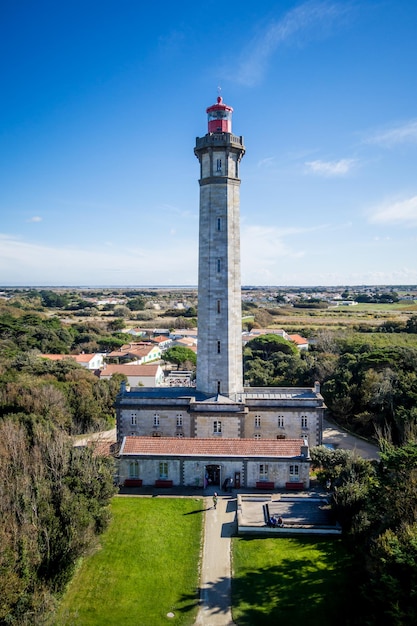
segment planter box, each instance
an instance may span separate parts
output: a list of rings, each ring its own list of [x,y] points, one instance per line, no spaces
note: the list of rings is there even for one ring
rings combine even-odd
[[[273,490],[275,487],[274,482],[263,481],[259,481],[257,482],[256,483],[256,487],[257,489],[268,490]]]
[[[171,480],[165,480],[159,479],[155,481],[155,487],[166,488],[172,487],[173,485],[173,481]]]
[[[124,486],[127,487],[141,487],[142,485],[142,479],[125,479],[124,482]]]
[[[285,487],[287,490],[291,490],[296,491],[305,489],[304,488],[304,484],[301,482],[286,482]]]

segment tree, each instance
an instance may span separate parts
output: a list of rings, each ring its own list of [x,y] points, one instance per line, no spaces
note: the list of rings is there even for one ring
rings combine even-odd
[[[407,333],[412,333],[416,334],[417,332],[417,316],[415,315],[414,315],[407,320],[406,327],[405,329]]]
[[[126,305],[131,311],[135,311],[142,310],[145,308],[146,301],[143,297],[139,296],[132,298],[127,301]]]
[[[298,351],[295,345],[291,342],[276,334],[265,334],[253,339],[246,344],[246,348],[252,351],[252,353],[266,360],[275,353],[280,352],[287,354],[298,354]]]
[[[176,364],[178,369],[183,366],[190,364],[195,367],[196,363],[196,355],[194,351],[189,348],[180,346],[175,346],[165,351],[162,358],[166,361]]]

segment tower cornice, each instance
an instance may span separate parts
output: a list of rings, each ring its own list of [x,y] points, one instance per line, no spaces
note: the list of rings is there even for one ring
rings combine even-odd
[[[245,154],[245,149],[242,136],[237,136],[231,133],[209,133],[204,136],[196,138],[196,145],[194,151],[195,155],[199,158],[199,153],[210,148],[227,148],[236,150],[241,152],[241,156]]]

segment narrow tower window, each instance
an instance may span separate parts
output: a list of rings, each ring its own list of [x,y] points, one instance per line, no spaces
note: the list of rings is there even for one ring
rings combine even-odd
[[[217,272],[220,272],[221,270],[221,259],[217,259]]]
[[[217,341],[217,353],[220,354],[221,352],[221,342],[219,341]]]
[[[217,313],[220,314],[221,312],[221,301],[219,300],[217,300]]]
[[[217,159],[217,172],[221,172],[222,167],[222,163],[221,159]]]
[[[220,231],[221,231],[221,218],[217,218],[217,230]]]
[[[221,384],[220,381],[217,381],[217,393],[220,394],[220,388]]]

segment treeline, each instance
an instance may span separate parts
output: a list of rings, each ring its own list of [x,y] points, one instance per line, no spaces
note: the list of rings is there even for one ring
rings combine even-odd
[[[40,352],[62,352],[79,351],[80,346],[90,345],[94,331],[88,326],[66,327],[57,318],[46,318],[30,313],[6,311],[0,318],[0,623],[21,625],[43,624],[54,608],[56,599],[71,575],[78,558],[95,547],[97,536],[108,523],[108,505],[113,492],[113,460],[95,454],[93,448],[74,448],[72,435],[111,427],[114,423],[114,401],[120,386],[120,378],[115,377],[110,381],[102,381],[70,359],[55,362],[40,358]]]
[[[308,352],[296,350],[292,344],[275,335],[266,335],[248,342],[244,349],[244,368],[245,382],[251,386],[311,386],[319,380],[324,399],[331,414],[339,423],[366,437],[383,437],[398,445],[405,443],[417,435],[417,339],[412,341],[411,329],[417,329],[417,318],[413,316],[408,323],[409,331],[406,335],[345,333],[341,336],[324,331],[311,346]]]
[[[353,557],[350,588],[345,591],[351,596],[349,616],[342,617],[340,622],[358,626],[384,624],[392,626],[411,626],[417,623],[417,444],[415,440],[398,447],[383,441],[379,461],[368,461],[347,450],[329,450],[321,446],[312,450],[313,465],[318,469],[318,477],[323,485],[330,484],[330,495],[332,511],[342,528],[344,541]]]
[[[97,322],[78,323],[64,326],[58,317],[44,317],[39,314],[7,311],[0,314],[0,358],[9,358],[21,353],[31,350],[38,350],[42,353],[63,354],[77,354],[82,352],[89,353],[110,350],[121,346],[132,339],[130,335],[125,335],[119,331],[125,325],[118,320],[113,320],[106,324]]]
[[[45,424],[32,420],[29,427],[27,413],[0,420],[0,623],[22,625],[42,624],[54,609],[56,598],[72,574],[77,560],[84,554],[94,548],[97,534],[105,528],[109,520],[108,503],[114,492],[112,476],[113,465],[111,460],[97,455],[89,448],[74,448],[69,437],[62,429],[49,423]]]

